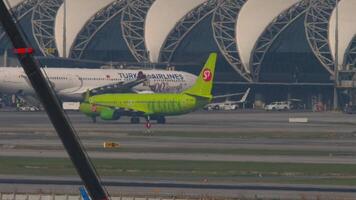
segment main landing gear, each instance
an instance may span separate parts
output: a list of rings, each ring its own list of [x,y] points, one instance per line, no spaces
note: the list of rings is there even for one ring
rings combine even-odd
[[[150,116],[148,116],[147,115],[146,120],[145,126],[148,131],[151,127],[152,126],[150,120]]]
[[[157,121],[157,124],[165,124],[166,122],[166,120],[164,116],[159,116],[157,117],[153,117],[154,118],[152,119]],[[146,121],[145,125],[146,129],[150,129],[152,125],[151,122],[151,118],[152,117],[148,116],[144,118],[146,119]],[[140,118],[136,116],[132,116],[134,117],[131,117],[131,124],[139,124],[140,122]]]
[[[157,117],[157,123],[160,124],[165,124],[166,122],[166,120],[164,116],[161,116]]]
[[[139,124],[140,122],[140,118],[138,117],[132,117],[131,120],[131,124]]]
[[[150,133],[150,129],[152,125],[150,120],[150,116],[147,116],[146,119],[145,128],[146,126],[146,132],[149,133]],[[158,121],[156,122],[159,124],[165,124],[166,122],[166,120],[164,116],[160,116],[152,118]]]
[[[96,123],[97,121],[96,116],[92,116],[91,118],[93,123]]]

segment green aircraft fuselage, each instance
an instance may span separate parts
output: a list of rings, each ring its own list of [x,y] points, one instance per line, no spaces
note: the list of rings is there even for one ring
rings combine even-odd
[[[98,116],[102,113],[102,118],[110,119],[111,112],[109,111],[114,107],[118,109],[121,108],[133,110],[141,111],[143,116],[151,116],[155,115],[164,116],[169,116],[185,114],[201,108],[210,102],[211,98],[201,98],[192,96],[188,94],[127,94],[115,95],[107,94],[94,96],[90,98],[89,102],[97,102],[101,105],[97,105],[94,103],[82,103],[80,109],[84,113],[91,117]],[[106,112],[108,116],[104,116],[105,110],[109,110]]]
[[[213,79],[215,72],[215,68],[217,57],[217,53],[212,53],[209,58],[193,86],[189,89],[179,94],[104,94],[92,96],[90,97],[88,92],[84,102],[80,106],[80,111],[94,119],[98,116],[104,120],[117,120],[122,116],[145,117],[158,119],[167,116],[186,114],[195,110],[202,108],[210,102],[212,98],[211,92],[213,83]]]

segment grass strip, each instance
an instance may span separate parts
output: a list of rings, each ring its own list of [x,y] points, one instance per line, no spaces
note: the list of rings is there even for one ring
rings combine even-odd
[[[335,157],[342,156],[356,156],[356,151],[340,151],[318,150],[300,150],[296,149],[291,150],[285,149],[247,149],[243,148],[241,149],[237,148],[227,149],[229,148],[224,149],[202,148],[189,148],[179,147],[181,148],[173,147],[124,147],[126,146],[115,148],[107,148],[91,146],[87,146],[86,149],[88,151],[107,152],[111,152],[140,153],[176,153],[199,154],[212,154],[235,155],[263,155],[270,156],[274,155],[281,156],[331,156]],[[48,146],[46,145],[40,146],[24,145],[3,145],[3,148],[37,150],[63,150],[63,147],[58,145],[56,146]]]
[[[251,177],[260,176],[291,177],[314,176],[326,176],[339,177],[356,176],[356,166],[347,164],[300,164],[278,163],[248,162],[224,162],[202,161],[192,161],[150,160],[110,159],[95,159],[94,162],[100,173],[105,176],[166,176],[170,177],[181,176],[222,177],[253,176]],[[21,158],[7,157],[0,157],[0,174],[45,175],[74,175],[76,174],[69,159],[55,158],[31,158],[25,157]]]

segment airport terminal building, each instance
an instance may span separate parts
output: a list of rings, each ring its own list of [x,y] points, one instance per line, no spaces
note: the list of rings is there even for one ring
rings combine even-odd
[[[250,99],[256,106],[273,101],[292,99],[302,99],[308,107],[315,102],[322,102],[328,107],[332,106],[335,71],[335,65],[339,70],[352,71],[356,62],[356,18],[353,13],[356,8],[355,0],[99,0],[28,0],[9,0],[11,9],[31,44],[36,50],[36,54],[44,65],[59,67],[99,67],[104,63],[113,63],[123,65],[139,65],[143,67],[164,68],[174,66],[176,70],[182,70],[197,74],[210,52],[219,52],[216,78],[215,93],[239,92],[251,87],[253,92]],[[0,27],[0,55],[5,54],[5,49],[11,49],[11,44]],[[346,103],[350,95],[339,89],[340,103]],[[7,65],[15,65],[10,50],[8,54]],[[338,21],[336,14],[338,9]]]

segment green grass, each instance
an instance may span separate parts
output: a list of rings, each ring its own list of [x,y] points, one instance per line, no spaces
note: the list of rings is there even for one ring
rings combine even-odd
[[[130,138],[137,137],[171,137],[194,138],[210,138],[223,139],[227,138],[240,139],[255,139],[259,138],[266,139],[348,139],[346,138],[354,139],[356,138],[356,134],[352,132],[311,132],[305,131],[299,132],[289,131],[285,132],[281,131],[267,131],[259,130],[248,132],[234,131],[226,132],[228,131],[220,132],[215,130],[207,131],[194,131],[194,132],[182,130],[180,131],[164,131],[153,128],[150,136],[145,133],[144,130],[140,131],[104,131],[100,129],[94,129],[88,130],[79,128],[77,129],[80,134],[81,139],[111,139],[126,137]],[[58,138],[53,130],[36,131],[36,132],[27,130],[27,134],[23,134],[23,138],[40,139],[46,137],[46,139],[53,139]],[[6,135],[2,134],[2,138],[13,138],[13,135]],[[5,133],[12,132],[14,131],[5,131]],[[4,132],[2,129],[0,132]]]
[[[93,161],[102,175],[109,176],[167,176],[171,177],[180,176],[187,176],[234,177],[241,176],[252,177],[261,176],[290,177],[313,176],[330,176],[335,177],[356,176],[356,169],[354,165],[340,164],[299,164],[277,163],[247,162],[223,162],[201,161],[176,161],[144,160],[134,160],[124,159],[120,160],[102,159],[97,159]],[[0,157],[0,170],[1,174],[19,174],[42,175],[74,175],[75,173],[71,164],[68,159],[54,158],[24,158]]]
[[[355,156],[356,152],[344,151],[324,151],[302,150],[275,150],[253,149],[215,149],[193,148],[163,148],[155,147],[157,148],[152,147],[148,148],[129,148],[122,147],[113,149],[93,148],[87,148],[87,150],[97,151],[112,152],[124,152],[143,153],[141,152],[150,153],[176,153],[199,154],[212,154],[235,155],[266,155],[271,156],[269,155],[290,156]]]
[[[296,150],[278,149],[274,150],[256,149],[241,149],[235,148],[231,149],[193,148],[188,148],[166,147],[122,147],[109,149],[105,149],[102,147],[86,147],[87,151],[112,152],[116,152],[143,153],[141,152],[150,153],[176,153],[199,154],[212,154],[235,155],[264,155],[268,156],[272,155],[285,156],[335,156],[333,157],[342,156],[356,156],[356,152],[352,151],[330,151],[300,150]],[[17,149],[21,149],[44,150],[63,150],[63,146],[39,146],[19,145],[15,145],[10,148]]]
[[[94,163],[101,176],[110,177],[129,177],[137,179],[148,178],[168,179],[176,180],[201,181],[206,179],[212,181],[235,183],[278,183],[283,184],[287,183],[294,184],[308,184],[356,186],[356,169],[354,165],[342,164],[299,164],[277,163],[249,162],[220,162],[198,161],[170,161],[148,160],[134,160],[124,159],[120,160],[96,159]],[[26,158],[0,157],[0,174],[5,175],[22,175],[45,176],[78,176],[69,159],[45,158]]]

